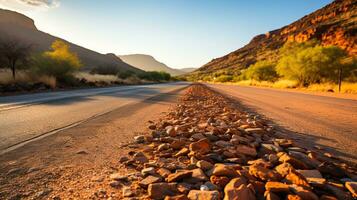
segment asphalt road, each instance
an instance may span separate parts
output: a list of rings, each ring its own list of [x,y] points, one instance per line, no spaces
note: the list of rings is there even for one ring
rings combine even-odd
[[[303,146],[311,147],[318,145],[329,151],[334,155],[353,162],[357,163],[357,101],[353,99],[349,99],[317,95],[291,91],[262,88],[238,86],[226,85],[208,85],[218,91],[232,97],[240,101],[242,105],[249,108],[252,111],[261,114],[270,119],[280,127],[282,131],[282,136],[296,139]]]
[[[58,130],[76,125],[94,117],[99,116],[112,111],[129,104],[141,102],[149,98],[184,88],[189,83],[171,83],[167,84],[159,84],[135,86],[125,86],[105,88],[87,89],[82,89],[67,91],[30,94],[4,97],[0,97],[0,152],[4,152],[13,147],[35,138],[46,136]]]

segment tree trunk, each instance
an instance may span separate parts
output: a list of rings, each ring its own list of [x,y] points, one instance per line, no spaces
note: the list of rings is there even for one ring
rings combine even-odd
[[[338,82],[339,88],[339,92],[341,92],[342,76],[342,68],[340,68],[339,71],[339,78]]]
[[[15,80],[16,76],[15,78],[16,75],[15,70],[16,61],[15,60],[12,62],[12,66],[11,67],[13,79]]]

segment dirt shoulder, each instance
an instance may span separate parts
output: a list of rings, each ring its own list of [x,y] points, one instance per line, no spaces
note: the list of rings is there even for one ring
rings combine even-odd
[[[126,153],[129,150],[120,146],[131,142],[133,137],[146,131],[150,120],[157,119],[170,109],[168,108],[175,103],[182,90],[178,90],[167,94],[163,94],[143,101],[139,103],[129,104],[100,117],[96,118],[72,128],[62,131],[40,140],[28,144],[16,150],[0,156],[0,199],[46,199],[56,197],[61,197],[61,199],[85,199],[94,198],[98,195],[103,195],[104,190],[108,197],[113,192],[114,199],[117,192],[105,183],[107,175],[118,169],[118,160],[121,155]]]

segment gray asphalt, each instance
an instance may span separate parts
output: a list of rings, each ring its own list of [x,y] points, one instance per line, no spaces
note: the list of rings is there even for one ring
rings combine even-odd
[[[302,145],[310,148],[317,145],[332,153],[334,156],[357,163],[357,101],[353,99],[340,98],[328,96],[322,96],[292,91],[265,88],[249,87],[229,85],[213,84],[210,87],[239,101],[245,108],[249,108],[253,112],[263,115],[277,125],[280,129],[283,137],[293,138]]]
[[[134,86],[123,86],[106,88],[82,89],[67,91],[30,94],[13,96],[0,97],[0,151],[3,151],[13,146],[59,129],[69,127],[82,122],[88,119],[104,114],[128,104],[132,103],[136,103],[161,94],[171,92],[183,88],[190,83],[178,83],[158,84]]]

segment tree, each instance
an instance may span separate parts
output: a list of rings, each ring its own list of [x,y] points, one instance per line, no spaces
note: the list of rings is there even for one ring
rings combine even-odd
[[[259,81],[275,81],[278,77],[278,76],[275,70],[275,65],[267,61],[259,61],[254,64],[250,66],[249,67],[244,73],[246,78]]]
[[[46,75],[54,77],[60,81],[65,81],[65,79],[72,76],[73,72],[77,71],[82,65],[78,57],[75,53],[71,52],[69,46],[64,42],[59,40],[55,40],[51,46],[52,50],[42,53],[44,54],[39,55],[34,58],[33,71],[37,74],[42,75]]]
[[[310,42],[305,43],[286,43],[282,48],[280,52],[280,58],[276,67],[278,74],[288,79],[295,80],[302,86],[306,86],[312,83],[329,82],[338,82],[340,74],[341,79],[349,75],[351,69],[346,66],[342,61],[348,57],[347,53],[342,49],[338,47],[334,46],[322,46],[318,44]]]
[[[28,59],[31,52],[32,46],[31,44],[26,44],[14,39],[6,40],[4,39],[0,41],[0,59],[3,66],[3,67],[11,69],[13,78],[14,80],[16,77],[16,70],[19,68],[25,68],[28,63]]]

